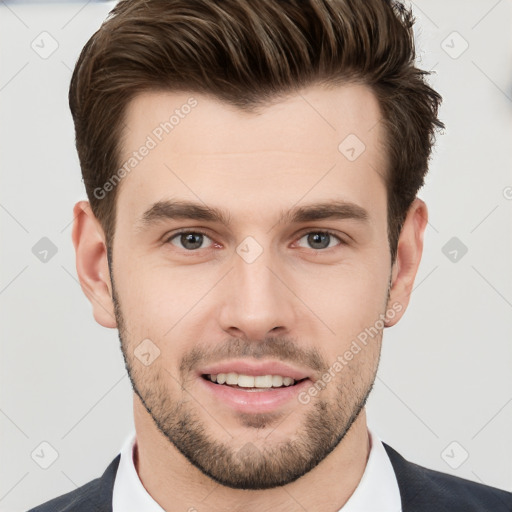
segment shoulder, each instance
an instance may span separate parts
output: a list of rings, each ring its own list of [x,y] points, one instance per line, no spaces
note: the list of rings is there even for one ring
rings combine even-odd
[[[112,512],[112,496],[115,477],[121,456],[117,455],[107,468],[101,477],[97,478],[74,490],[35,507],[29,510],[28,512]]]
[[[512,512],[512,493],[507,491],[468,480],[423,467],[407,460],[387,444],[383,443],[395,471],[401,495],[403,512],[435,510],[437,512],[447,511],[452,512]]]

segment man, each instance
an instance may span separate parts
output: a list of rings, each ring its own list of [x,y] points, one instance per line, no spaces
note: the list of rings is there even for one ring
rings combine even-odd
[[[426,84],[422,71],[415,68],[411,13],[397,2],[321,0],[298,1],[122,0],[84,47],[73,74],[69,96],[84,181],[89,200],[76,203],[73,235],[79,279],[99,324],[119,330],[122,351],[134,391],[135,437],[128,441],[100,478],[38,507],[34,511],[263,511],[512,511],[512,493],[433,471],[409,462],[367,428],[365,405],[377,373],[384,329],[398,323],[407,307],[422,253],[427,207],[416,195],[424,180],[436,129],[444,125],[436,118],[440,96]]]

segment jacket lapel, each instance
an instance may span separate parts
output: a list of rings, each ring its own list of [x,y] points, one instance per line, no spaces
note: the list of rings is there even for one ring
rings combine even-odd
[[[407,460],[403,457],[395,450],[383,442],[385,448],[392,464],[397,480],[401,496],[402,512],[423,512],[432,511],[432,500],[433,496],[429,492],[429,485],[428,470]]]
[[[69,509],[75,512],[112,512],[112,507],[113,489],[116,475],[120,460],[120,454],[118,454],[114,460],[108,466],[101,477],[93,482],[95,488],[91,488],[87,494],[87,503],[80,503],[80,507]]]

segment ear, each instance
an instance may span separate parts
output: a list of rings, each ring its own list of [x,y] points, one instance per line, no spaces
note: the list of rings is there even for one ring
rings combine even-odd
[[[88,201],[79,201],[73,208],[74,220],[72,235],[72,239],[76,255],[76,268],[82,290],[92,304],[94,318],[101,325],[108,328],[117,328],[117,323],[115,317],[105,240],[103,229],[92,211]]]
[[[416,198],[411,205],[406,216],[399,238],[396,259],[393,265],[392,273],[390,294],[388,302],[388,310],[392,309],[396,314],[391,318],[387,319],[385,325],[389,327],[396,324],[400,319],[404,313],[408,305],[412,291],[414,282],[421,259],[423,248],[423,241],[424,233],[428,220],[428,210],[426,205],[421,199]]]

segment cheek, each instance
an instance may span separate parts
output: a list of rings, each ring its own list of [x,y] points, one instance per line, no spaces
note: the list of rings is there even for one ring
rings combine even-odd
[[[327,344],[331,352],[339,352],[361,333],[370,328],[380,328],[379,316],[385,312],[389,274],[384,268],[379,269],[375,267],[352,266],[348,268],[339,267],[334,273],[332,270],[321,279],[316,279],[314,287],[311,281],[308,286],[302,287],[298,295],[302,297],[312,312],[334,332],[327,333],[327,338],[332,338],[332,343]],[[312,314],[308,311],[308,317]]]
[[[223,297],[221,286],[231,286],[229,279],[219,282],[226,269],[221,265],[190,265],[174,266],[168,261],[154,261],[150,258],[132,253],[130,257],[121,255],[116,264],[116,285],[130,339],[154,338],[162,343],[171,343],[180,351],[178,335],[186,326],[196,329],[213,319],[203,317],[218,311],[218,304],[212,304],[216,297]],[[333,343],[326,345],[338,348],[340,343],[345,344],[360,332],[374,323],[384,308],[389,274],[382,247],[374,246],[355,254],[339,265],[327,265],[308,263],[282,266],[283,278],[306,305],[301,304],[294,295],[290,294],[289,300],[297,303],[297,307],[303,311],[303,323],[289,328],[311,333],[318,330],[323,322],[332,332],[326,329],[326,338],[332,335]]]
[[[215,282],[215,275],[211,276],[211,285],[207,275],[198,276],[192,266],[180,269],[173,269],[169,265],[157,264],[152,264],[149,259],[143,263],[139,260],[119,262],[116,280],[116,286],[126,326],[129,332],[130,339],[143,339],[147,337],[167,343],[182,327],[191,321],[199,310],[198,304]]]

